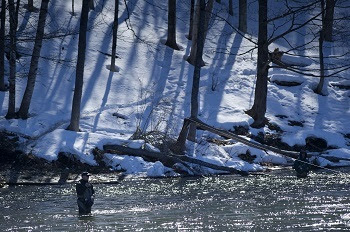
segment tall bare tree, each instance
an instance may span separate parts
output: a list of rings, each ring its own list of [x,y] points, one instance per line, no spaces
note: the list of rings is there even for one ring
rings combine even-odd
[[[199,17],[200,11],[200,4],[195,4],[194,16],[193,23],[192,40],[191,51],[189,56],[187,60],[190,64],[195,65],[197,54],[197,46],[198,30],[198,24],[203,24],[202,22],[204,22],[204,32],[202,39],[205,41],[208,30],[209,22],[211,17],[213,6],[214,0],[209,0],[206,4],[205,11],[205,15],[203,21],[200,21]],[[204,62],[201,57],[201,63],[203,67],[204,63]]]
[[[332,41],[333,27],[334,16],[335,0],[326,0],[325,15],[323,19],[323,29],[322,29],[324,33],[324,40],[330,42]]]
[[[10,32],[10,61],[9,59],[10,66],[9,87],[9,98],[8,111],[5,117],[7,119],[11,119],[16,117],[15,106],[16,106],[15,102],[16,84],[16,28],[15,11],[15,7],[14,0],[9,0],[9,10]]]
[[[189,31],[188,36],[187,34],[187,39],[192,40],[193,23],[194,13],[195,4],[195,0],[191,0],[190,16]]]
[[[267,14],[268,10],[267,5],[267,0],[259,0],[259,18],[258,41],[258,50],[257,73],[257,79],[256,83],[254,103],[251,109],[245,112],[249,115],[254,119],[254,123],[250,126],[259,127],[265,124],[266,103],[267,97],[267,83],[269,58],[268,47]]]
[[[197,45],[197,50],[194,69],[193,78],[191,98],[191,118],[196,118],[198,117],[199,107],[199,90],[200,74],[202,63],[202,59],[204,44],[205,29],[205,25],[201,23],[200,23],[198,24],[197,25],[198,29],[196,30],[198,31],[197,36],[197,42],[196,47]],[[199,3],[199,14],[198,16],[199,22],[204,22],[206,15],[205,17],[206,11],[205,0],[200,0]],[[188,139],[190,139],[188,140],[195,141],[196,133],[196,126],[192,123],[189,130]]]
[[[252,108],[246,111],[247,114],[251,116],[254,120],[252,127],[263,127],[267,121],[265,117],[267,102],[267,80],[268,72],[270,67],[269,64],[271,61],[279,67],[300,73],[299,71],[287,66],[277,59],[273,59],[273,56],[269,55],[268,46],[280,39],[286,39],[286,35],[302,28],[314,21],[318,19],[321,13],[312,14],[306,20],[302,20],[303,18],[298,16],[312,11],[318,3],[317,1],[309,2],[296,2],[301,5],[297,7],[290,8],[286,5],[287,12],[283,12],[282,14],[269,19],[267,17],[267,0],[259,0],[259,21],[258,44],[257,80],[255,89],[254,102]],[[276,30],[272,31],[271,36],[267,37],[267,27],[268,23],[272,23],[276,20],[279,20],[284,18],[285,22],[284,25],[290,24],[285,30],[278,33]],[[298,48],[293,48],[290,50],[297,49]],[[290,46],[290,41],[288,41]]]
[[[232,0],[229,0],[229,13],[232,17],[233,15],[233,4]]]
[[[73,131],[79,131],[80,113],[83,84],[84,70],[85,61],[86,43],[86,36],[88,20],[89,6],[89,0],[82,0],[82,9],[80,21],[79,39],[78,46],[78,54],[76,72],[75,86],[73,99],[71,117],[70,124],[67,129]]]
[[[74,6],[74,0],[72,0],[72,15],[76,14],[75,13]]]
[[[239,0],[239,30],[246,34],[247,31],[247,0]]]
[[[2,0],[1,3],[0,22],[1,20],[0,37],[0,91],[7,91],[7,87],[5,85],[4,78],[5,74],[4,69],[4,62],[5,44],[5,32],[6,14],[6,0]]]
[[[89,6],[90,10],[95,10],[94,1],[95,0],[90,0],[89,2]]]
[[[179,48],[176,42],[176,0],[168,0],[168,27],[167,40],[165,44],[166,45],[176,50],[179,50]]]
[[[39,60],[40,55],[41,51],[43,37],[48,9],[49,0],[42,0],[41,5],[39,16],[39,18],[36,35],[33,52],[32,53],[31,62],[28,77],[26,88],[23,96],[20,108],[18,112],[18,117],[22,118],[23,119],[27,119],[32,96],[34,91],[35,83],[36,79]]]
[[[111,61],[111,65],[108,67],[107,68],[112,71],[115,72],[119,71],[118,67],[115,64],[116,52],[117,40],[118,22],[118,16],[119,4],[119,0],[115,0],[114,20],[113,23],[113,35],[112,48]]]

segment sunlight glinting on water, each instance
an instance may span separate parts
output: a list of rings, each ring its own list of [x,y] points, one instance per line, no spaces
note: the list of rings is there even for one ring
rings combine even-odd
[[[157,230],[178,231],[201,231],[205,230],[218,231],[269,231],[273,230],[278,231],[313,231],[334,229],[342,231],[349,227],[350,217],[350,206],[349,181],[337,175],[330,175],[322,173],[312,174],[308,179],[300,180],[289,174],[250,177],[244,178],[236,176],[218,176],[199,178],[189,178],[134,180],[123,181],[120,185],[95,185],[96,193],[95,205],[90,216],[78,216],[74,185],[50,186],[22,186],[0,189],[0,207],[4,210],[0,211],[0,231],[33,230],[46,230],[65,231],[72,226],[78,231],[111,231],[115,230],[132,231],[153,231]]]

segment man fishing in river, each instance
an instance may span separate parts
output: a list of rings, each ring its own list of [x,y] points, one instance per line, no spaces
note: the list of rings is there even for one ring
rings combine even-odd
[[[91,208],[94,203],[94,191],[93,186],[89,181],[90,174],[87,172],[83,172],[81,176],[82,176],[82,179],[76,185],[76,191],[78,199],[77,200],[78,205],[79,209],[79,214],[87,214],[91,213]]]
[[[308,159],[307,160],[307,155],[306,151],[302,150],[299,154],[299,158],[295,160],[293,167],[295,170],[298,178],[303,178],[307,177],[308,173],[310,169],[310,165]]]

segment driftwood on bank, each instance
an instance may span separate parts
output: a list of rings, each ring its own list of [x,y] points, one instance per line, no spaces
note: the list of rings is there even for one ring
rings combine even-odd
[[[195,124],[197,128],[208,131],[221,136],[232,139],[252,147],[262,150],[269,150],[282,155],[297,159],[299,154],[298,152],[282,150],[271,146],[265,145],[243,138],[242,137],[228,131],[215,128],[203,122],[198,119],[189,118],[185,118],[187,119],[184,119],[184,123],[181,131],[177,141],[171,148],[174,152],[179,154],[183,153],[188,132],[189,125],[193,123]]]
[[[109,153],[124,154],[149,158],[149,159],[158,160],[166,166],[171,167],[176,163],[181,163],[188,167],[188,165],[184,162],[196,164],[202,166],[217,170],[226,171],[226,172],[238,174],[246,176],[249,173],[230,167],[222,166],[213,164],[200,160],[183,155],[174,155],[157,152],[149,151],[142,149],[135,149],[119,145],[104,145],[103,147],[104,151]]]
[[[232,139],[254,148],[266,151],[270,151],[295,159],[299,159],[299,152],[284,150],[274,147],[258,143],[254,141],[251,141],[228,131],[215,128],[205,123],[198,119],[189,118],[185,118],[184,121],[183,126],[176,143],[171,146],[172,151],[178,154],[183,154],[185,149],[185,144],[190,124],[193,123],[195,124],[197,128],[208,131],[215,134],[228,138]],[[332,162],[350,161],[350,158],[343,158],[331,156],[318,155],[309,153],[307,157],[315,156],[313,157],[318,157],[326,159]]]

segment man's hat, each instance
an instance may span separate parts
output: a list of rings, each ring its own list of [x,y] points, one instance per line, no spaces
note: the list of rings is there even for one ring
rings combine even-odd
[[[84,172],[80,175],[83,176],[91,176],[91,174],[87,172]]]

